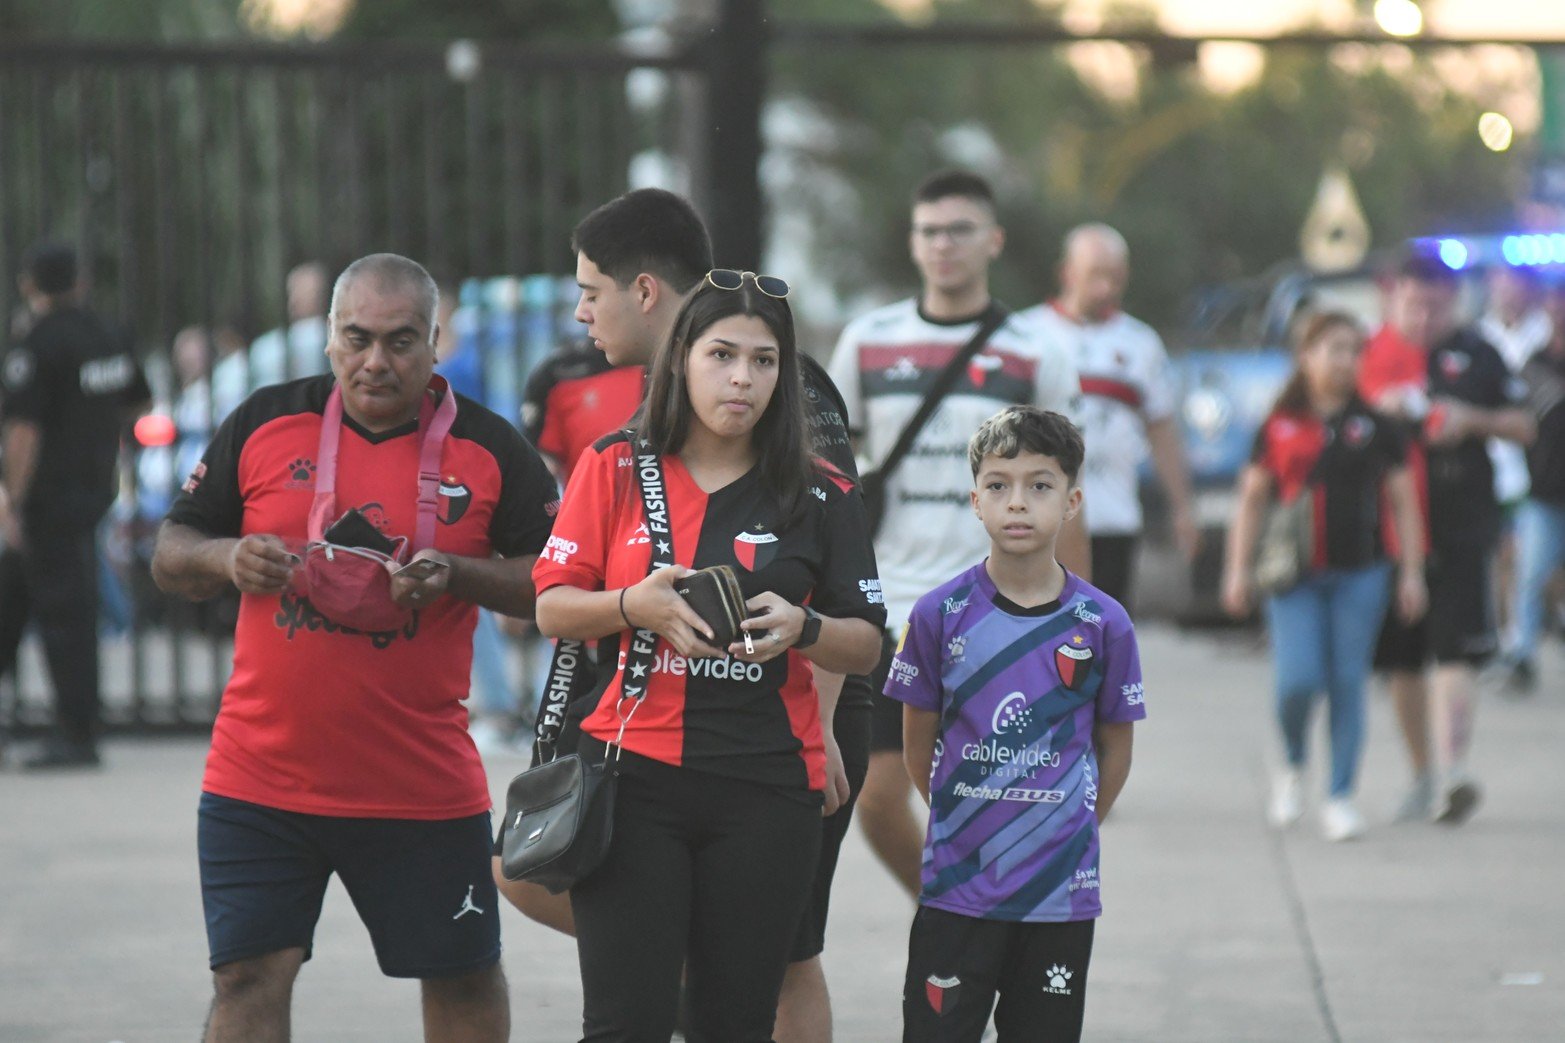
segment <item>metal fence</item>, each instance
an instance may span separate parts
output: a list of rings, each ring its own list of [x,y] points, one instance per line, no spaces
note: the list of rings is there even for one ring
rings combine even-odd
[[[381,249],[407,254],[463,290],[467,332],[506,391],[495,404],[513,419],[519,382],[571,305],[558,280],[574,270],[569,228],[585,210],[626,190],[633,159],[661,155],[699,176],[702,162],[677,104],[633,107],[630,77],[674,99],[705,82],[702,53],[688,47],[657,55],[631,55],[613,47],[552,51],[462,44],[447,46],[243,47],[0,46],[0,312],[16,326],[16,262],[28,244],[46,237],[73,241],[87,260],[92,304],[130,329],[168,406],[179,394],[182,375],[167,362],[176,333],[191,327],[246,342],[289,323],[284,280],[292,265],[315,259],[334,272],[353,257]],[[161,728],[210,723],[231,656],[232,601],[192,607],[160,597],[145,574],[158,503],[171,493],[132,458],[120,503],[106,527],[104,689],[107,724]],[[48,718],[41,655],[29,646],[13,693],[0,693],[0,720],[26,730]]]

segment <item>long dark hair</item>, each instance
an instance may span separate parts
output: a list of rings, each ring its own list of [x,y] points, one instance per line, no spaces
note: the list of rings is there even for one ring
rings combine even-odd
[[[1293,350],[1294,364],[1292,372],[1273,405],[1271,413],[1308,414],[1312,408],[1306,377],[1300,364],[1302,356],[1306,350],[1334,329],[1345,328],[1362,337],[1362,331],[1357,321],[1346,312],[1332,310],[1315,313],[1299,324]]]
[[[679,453],[686,442],[694,416],[685,375],[691,348],[704,332],[719,321],[736,315],[761,319],[776,338],[779,347],[777,386],[751,434],[764,487],[774,494],[785,521],[794,521],[805,502],[812,473],[809,437],[793,318],[787,301],[761,294],[752,280],[746,279],[739,290],[722,290],[704,281],[678,312],[670,338],[660,347],[652,360],[646,400],[634,423],[637,435],[664,457]]]

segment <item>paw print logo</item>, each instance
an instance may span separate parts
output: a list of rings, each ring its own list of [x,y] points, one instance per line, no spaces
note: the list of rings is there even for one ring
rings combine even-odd
[[[312,484],[317,469],[315,463],[311,460],[301,457],[290,462],[287,467],[288,477],[288,485],[295,488],[307,487]]]
[[[1047,972],[1050,990],[1063,992],[1068,991],[1068,985],[1074,974],[1064,966],[1056,964],[1049,968]]]

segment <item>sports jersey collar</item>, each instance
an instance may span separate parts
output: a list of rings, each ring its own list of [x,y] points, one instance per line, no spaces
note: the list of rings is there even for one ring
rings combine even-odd
[[[1045,617],[1060,611],[1064,604],[1075,594],[1077,579],[1069,570],[1062,567],[1065,577],[1060,593],[1054,600],[1040,605],[1028,607],[1019,605],[998,591],[987,571],[987,558],[976,567],[978,588],[997,608],[1008,615],[1026,617]]]
[[[1101,322],[1091,322],[1076,314],[1065,306],[1057,297],[1048,301],[1046,306],[1057,314],[1063,319],[1077,326],[1088,327],[1106,325],[1120,314],[1120,310],[1116,307]]]
[[[968,316],[946,319],[931,317],[924,311],[921,297],[914,299],[916,313],[921,320],[932,325],[947,327],[954,327],[973,324],[983,318],[989,311],[993,304],[992,298],[982,309]]]
[[[702,489],[686,467],[683,460],[675,453],[672,457],[664,457],[665,472],[686,486],[691,493],[710,499],[724,495],[754,480],[760,466],[759,460],[743,474],[719,488],[709,492]]]
[[[419,423],[417,416],[402,425],[379,432],[372,432],[357,422],[345,410],[341,420],[345,426],[370,444],[380,444],[390,440],[419,432]],[[330,384],[326,389],[330,393]]]

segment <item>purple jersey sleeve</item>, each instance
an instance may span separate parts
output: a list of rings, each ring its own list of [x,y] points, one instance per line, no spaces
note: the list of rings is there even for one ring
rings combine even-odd
[[[1146,715],[1143,700],[1143,679],[1136,636],[1129,620],[1121,609],[1109,616],[1105,630],[1105,644],[1106,660],[1102,686],[1098,696],[1096,718],[1101,721],[1128,722],[1144,719]]]
[[[940,665],[940,616],[937,609],[922,599],[915,607],[889,670],[884,695],[918,709],[939,713],[942,707],[942,695]]]

